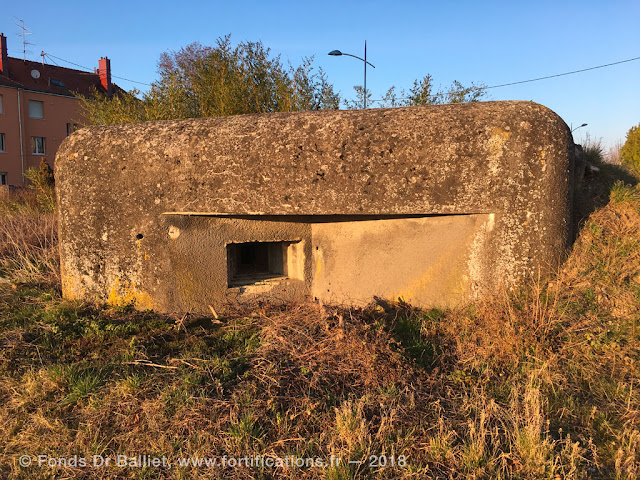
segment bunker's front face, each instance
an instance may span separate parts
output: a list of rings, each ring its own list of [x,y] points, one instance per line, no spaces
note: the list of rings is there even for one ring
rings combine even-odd
[[[542,269],[555,268],[569,237],[573,164],[571,134],[563,121],[547,108],[528,102],[491,102],[474,104],[375,110],[256,115],[85,128],[72,135],[60,148],[56,161],[56,186],[59,204],[63,294],[68,298],[105,299],[113,303],[132,302],[139,307],[167,311],[201,311],[258,298],[281,301],[315,298],[331,303],[364,304],[374,297],[401,298],[419,306],[449,306],[483,294],[503,283],[512,284]]]

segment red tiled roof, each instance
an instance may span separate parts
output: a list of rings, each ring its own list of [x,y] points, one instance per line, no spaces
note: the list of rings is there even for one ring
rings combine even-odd
[[[93,89],[106,94],[106,90],[102,87],[99,74],[86,72],[32,61],[8,57],[8,77],[0,74],[0,86],[19,87],[31,90],[62,95],[71,96],[75,93],[79,93],[83,95],[89,95]],[[39,73],[39,78],[35,78],[31,73],[36,69]],[[118,90],[118,87],[114,86],[114,90]]]

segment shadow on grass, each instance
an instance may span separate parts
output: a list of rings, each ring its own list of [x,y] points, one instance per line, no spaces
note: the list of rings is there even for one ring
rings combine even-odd
[[[431,327],[445,317],[445,312],[438,309],[423,310],[412,307],[401,300],[393,304],[376,297],[376,303],[385,310],[388,328],[394,339],[403,349],[404,356],[413,361],[415,365],[430,372],[438,363],[443,353],[443,345],[439,338],[428,332],[436,330]]]
[[[614,185],[621,182],[627,185],[634,186],[638,184],[640,180],[628,170],[622,166],[611,164],[591,158],[589,161],[596,170],[587,165],[583,180],[577,187],[574,195],[573,224],[573,230],[577,239],[588,217],[595,211],[608,203]]]

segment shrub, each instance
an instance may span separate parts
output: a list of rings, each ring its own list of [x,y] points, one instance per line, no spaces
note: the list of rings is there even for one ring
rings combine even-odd
[[[28,169],[25,173],[25,177],[31,182],[29,188],[35,191],[37,204],[42,213],[50,213],[55,211],[55,205],[54,180],[53,171],[46,160],[43,158],[40,163],[38,169],[32,168]]]
[[[621,163],[637,173],[640,173],[640,125],[633,127],[628,131],[625,144],[623,146],[620,152],[620,157]]]

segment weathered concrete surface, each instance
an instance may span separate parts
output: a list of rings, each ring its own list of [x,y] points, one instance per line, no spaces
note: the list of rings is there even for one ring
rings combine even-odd
[[[312,224],[312,270],[313,274],[312,295],[326,303],[353,304],[360,305],[369,303],[373,297],[402,299],[415,305],[445,306],[457,303],[470,292],[471,258],[473,239],[491,229],[491,215],[453,215],[429,217],[317,223]]]
[[[450,305],[487,292],[504,282],[511,284],[539,271],[556,268],[569,238],[574,147],[568,127],[554,112],[531,102],[488,102],[472,104],[359,111],[336,111],[239,116],[85,128],[71,135],[60,148],[56,160],[56,187],[59,204],[63,294],[69,298],[106,299],[114,303],[133,301],[140,307],[168,311],[207,311],[209,306],[272,292],[281,299],[315,296],[330,282],[341,287],[331,297],[338,301],[374,291],[366,286],[369,279],[385,277],[372,272],[376,262],[365,253],[350,264],[357,271],[346,279],[346,263],[335,263],[332,279],[317,271],[316,242],[332,238],[343,256],[347,247],[359,250],[377,240],[352,244],[342,238],[341,222],[354,221],[348,228],[363,228],[372,216],[407,221],[406,216],[423,216],[425,230],[432,215],[475,214],[469,217],[441,217],[437,222],[452,221],[451,232],[461,231],[460,239],[449,232],[442,241],[426,234],[422,245],[413,233],[389,248],[403,258],[415,247],[420,266],[407,278],[398,270],[387,276],[396,279],[380,289],[391,295],[420,290],[410,298],[424,306],[436,297]],[[230,242],[292,242],[282,248],[293,249],[302,275],[242,289],[228,284],[227,246]],[[434,294],[444,281],[426,270],[453,257],[450,271],[465,288]],[[437,259],[427,265],[428,252],[435,250]],[[385,249],[380,243],[372,250],[378,257]]]
[[[170,287],[171,303],[178,311],[201,311],[208,309],[208,305],[219,307],[221,302],[242,301],[242,297],[247,295],[269,293],[272,297],[284,299],[303,300],[308,293],[310,285],[310,276],[309,265],[304,262],[304,258],[310,258],[310,225],[297,221],[284,221],[268,217],[258,221],[241,218],[210,216],[164,215],[161,221],[162,233],[167,232],[169,239],[166,246],[171,266],[168,276],[164,280]],[[229,287],[227,252],[227,245],[245,242],[280,242],[299,243],[300,252],[291,252],[290,258],[295,253],[296,260],[300,260],[301,265],[291,266],[287,281],[281,281],[252,286]]]

